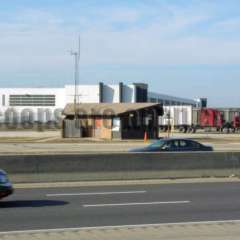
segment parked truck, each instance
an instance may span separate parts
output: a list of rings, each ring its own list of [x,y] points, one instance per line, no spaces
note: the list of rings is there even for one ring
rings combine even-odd
[[[240,130],[240,108],[223,108],[219,109],[211,108],[194,108],[191,106],[164,106],[164,115],[159,118],[159,126],[163,131],[167,131],[170,128],[178,129],[182,132],[195,132],[199,129],[203,129],[206,131],[215,131],[224,132],[222,131],[231,132],[235,132]]]
[[[170,128],[178,129],[181,131],[186,131],[192,126],[192,122],[193,116],[192,117],[193,110],[192,106],[165,106],[163,107],[164,111],[164,115],[159,117],[159,126],[162,131],[166,131]]]

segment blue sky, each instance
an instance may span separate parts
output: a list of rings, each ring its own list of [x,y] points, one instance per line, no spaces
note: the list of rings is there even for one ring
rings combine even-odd
[[[36,0],[0,0],[0,30],[1,34],[0,43],[0,86],[4,87],[21,86],[41,86],[60,87],[64,85],[73,83],[73,58],[69,55],[69,50],[76,48],[78,35],[80,34],[82,43],[80,73],[80,83],[95,83],[101,81],[110,83],[125,82],[147,82],[152,90],[163,93],[192,98],[199,97],[208,97],[211,106],[240,106],[240,0],[109,0],[89,0],[85,1],[73,0]]]

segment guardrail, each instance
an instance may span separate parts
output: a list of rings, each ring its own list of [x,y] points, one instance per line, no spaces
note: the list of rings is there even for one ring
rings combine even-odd
[[[165,178],[209,177],[224,177],[232,175],[240,176],[240,152],[191,152],[187,153],[112,153],[69,155],[24,155],[0,156],[0,168],[6,170],[13,182],[39,182],[62,181],[99,180],[142,179]]]

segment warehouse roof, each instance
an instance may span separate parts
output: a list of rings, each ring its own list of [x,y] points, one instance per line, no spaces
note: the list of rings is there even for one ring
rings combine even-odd
[[[81,103],[76,105],[78,115],[84,116],[102,116],[104,115],[109,116],[113,116],[120,115],[126,113],[142,110],[152,109],[153,108],[157,110],[161,113],[163,112],[162,107],[162,105],[157,103]],[[67,104],[63,112],[64,115],[74,115],[75,111],[74,104],[70,103],[72,104]]]

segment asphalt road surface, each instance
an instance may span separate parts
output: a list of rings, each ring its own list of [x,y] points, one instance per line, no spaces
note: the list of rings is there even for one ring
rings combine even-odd
[[[74,153],[93,153],[116,152],[126,152],[132,148],[144,147],[147,145],[142,142],[123,142],[121,143],[63,143],[0,143],[0,154],[52,154],[61,153],[65,154]],[[215,151],[239,151],[240,147],[240,143],[238,142],[215,143],[203,142],[204,144],[213,146]]]
[[[34,189],[17,189],[14,195],[0,202],[0,232],[10,231],[27,230],[86,227],[103,226],[135,225],[142,224],[174,223],[208,221],[240,220],[240,183],[202,183],[159,185],[119,186],[97,187],[56,188]]]

